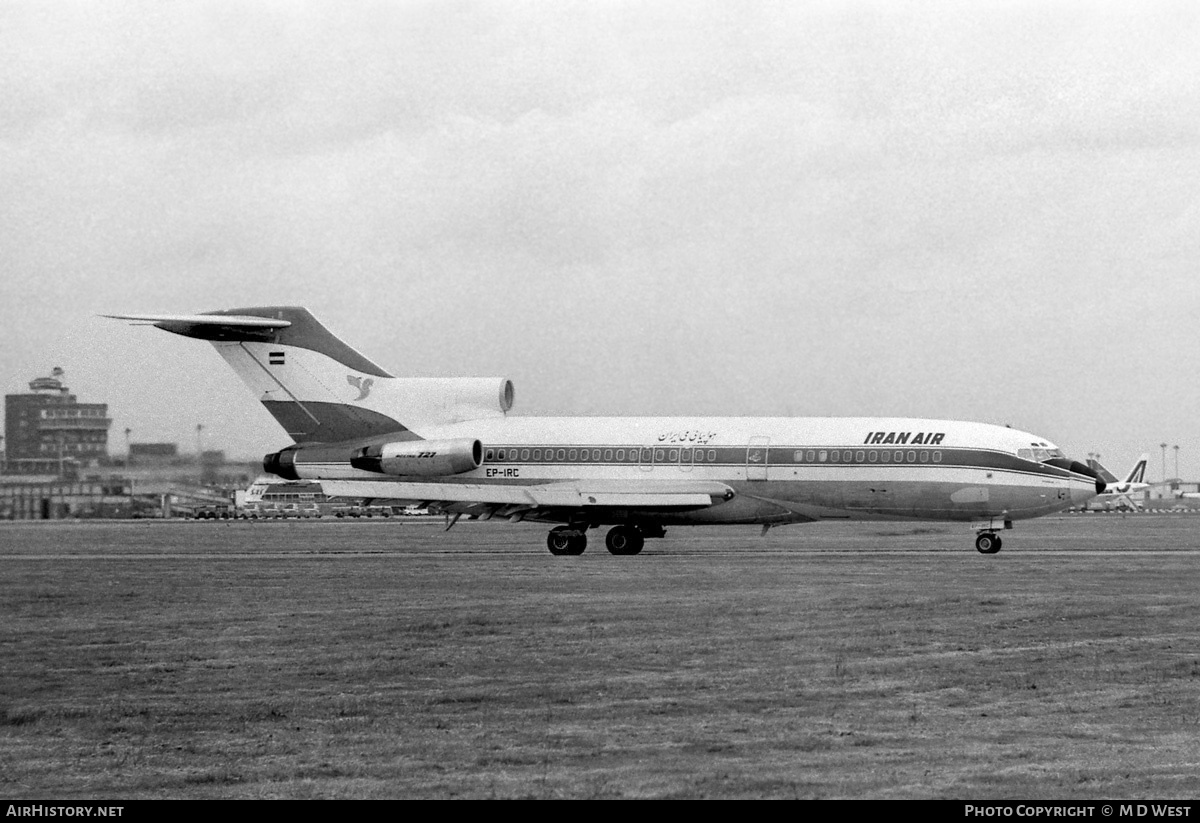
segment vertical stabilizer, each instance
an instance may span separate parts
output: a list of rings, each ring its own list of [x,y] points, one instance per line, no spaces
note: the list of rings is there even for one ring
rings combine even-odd
[[[329,442],[394,434],[405,440],[406,425],[371,401],[380,384],[395,378],[338,338],[302,307],[277,306],[233,309],[196,315],[108,316],[147,322],[165,331],[210,342],[296,443]]]
[[[395,378],[337,337],[302,307],[277,306],[233,309],[194,315],[106,315],[147,324],[183,336],[209,341],[296,443],[335,442],[387,437],[389,441],[420,439],[414,429],[505,415],[513,404],[512,382],[501,378]]]

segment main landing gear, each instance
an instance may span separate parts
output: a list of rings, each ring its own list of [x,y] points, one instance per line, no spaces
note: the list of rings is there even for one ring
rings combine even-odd
[[[559,526],[551,530],[547,538],[547,545],[550,552],[555,556],[574,555],[580,555],[586,550],[587,540],[585,531],[586,527]]]
[[[641,531],[635,527],[618,525],[609,530],[605,539],[606,546],[609,552],[614,555],[637,555],[643,548],[645,538]]]
[[[646,538],[660,538],[665,536],[665,530],[654,524],[648,526],[618,525],[611,528],[607,533],[605,539],[605,546],[611,554],[627,556],[636,555],[642,552]],[[551,553],[557,556],[582,554],[587,546],[586,525],[562,525],[551,530],[547,538],[547,545]]]

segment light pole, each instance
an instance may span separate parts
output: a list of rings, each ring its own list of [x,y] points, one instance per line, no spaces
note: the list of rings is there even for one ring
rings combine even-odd
[[[1166,480],[1165,467],[1165,453],[1167,445],[1165,442],[1160,444],[1160,447],[1162,451],[1163,480],[1164,484]]]
[[[1177,481],[1180,479],[1178,459],[1180,446],[1177,444],[1173,446],[1174,451],[1175,463],[1175,469],[1174,474]]]
[[[127,445],[127,454],[126,467],[127,469],[131,467],[132,463],[131,437],[132,429],[127,427],[124,431]]]

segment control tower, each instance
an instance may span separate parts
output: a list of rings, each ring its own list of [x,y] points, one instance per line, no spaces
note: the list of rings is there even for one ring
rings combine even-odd
[[[76,473],[79,467],[91,465],[107,457],[108,432],[112,422],[107,413],[107,403],[79,403],[63,383],[64,371],[56,366],[48,377],[36,378],[29,383],[29,393],[6,395],[5,418],[6,474],[69,476]]]

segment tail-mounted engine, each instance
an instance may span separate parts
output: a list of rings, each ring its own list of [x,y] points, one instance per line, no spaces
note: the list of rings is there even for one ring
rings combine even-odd
[[[505,416],[514,403],[514,389],[511,381],[503,378],[398,378],[389,382],[389,389],[397,399],[397,404],[393,410],[394,417],[411,427],[421,423],[443,425],[466,421]]]
[[[463,438],[452,440],[416,440],[368,446],[357,450],[351,458],[350,465],[357,469],[396,476],[441,476],[464,473],[479,468],[483,460],[483,450],[480,440]]]
[[[449,440],[420,440],[396,441],[366,445],[350,443],[338,444],[298,444],[265,456],[263,470],[289,480],[308,479],[343,479],[358,476],[356,470],[399,476],[434,477],[458,474],[474,470],[483,463],[483,449],[480,440],[465,438]]]

